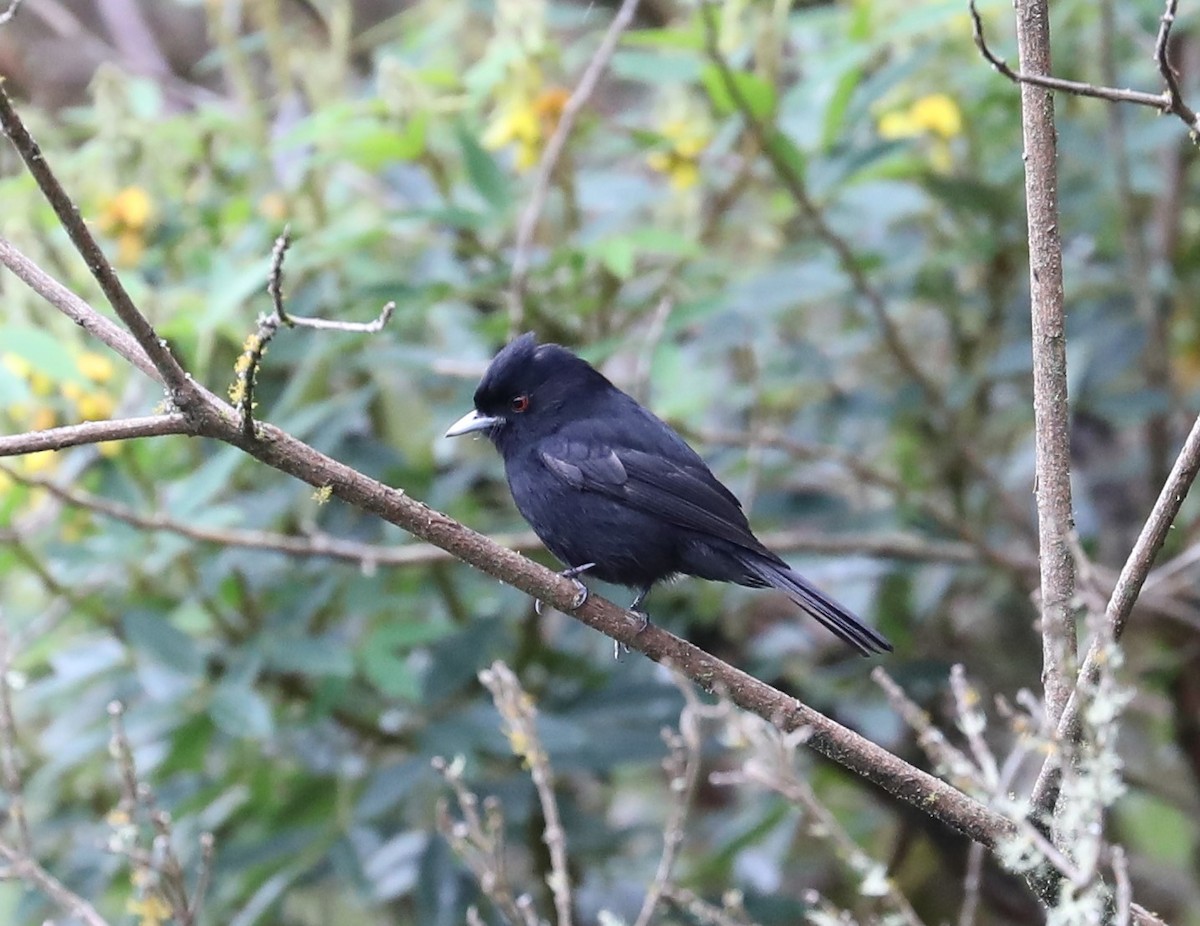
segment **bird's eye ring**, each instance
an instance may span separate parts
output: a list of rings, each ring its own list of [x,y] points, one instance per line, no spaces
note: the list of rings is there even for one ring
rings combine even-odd
[[[529,397],[526,395],[518,395],[511,400],[510,407],[513,412],[522,413],[528,409],[529,405]]]

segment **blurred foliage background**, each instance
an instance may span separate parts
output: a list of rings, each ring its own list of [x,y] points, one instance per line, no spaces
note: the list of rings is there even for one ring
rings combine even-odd
[[[898,645],[887,669],[937,715],[950,664],[961,661],[985,697],[1039,687],[1028,300],[1018,91],[980,61],[963,1],[644,2],[553,176],[527,285],[524,326],[580,351],[684,432],[744,501],[755,525],[810,577],[875,623]],[[0,468],[0,607],[14,647],[14,702],[34,846],[49,868],[119,921],[158,924],[164,915],[110,844],[121,825],[106,706],[120,698],[139,769],[173,817],[176,849],[193,866],[202,829],[216,835],[216,858],[204,923],[462,923],[479,887],[435,830],[435,803],[448,792],[430,760],[460,756],[466,784],[503,802],[513,876],[549,915],[541,816],[531,784],[476,673],[501,658],[535,698],[564,813],[582,923],[607,910],[632,920],[658,859],[668,801],[660,729],[676,724],[684,699],[662,671],[634,653],[614,661],[608,640],[461,565],[429,559],[395,567],[199,541],[180,529],[330,535],[393,549],[412,540],[223,446],[170,437],[25,456]],[[559,1],[120,3],[29,0],[0,32],[0,67],[51,163],[103,240],[133,296],[199,381],[222,393],[265,297],[270,246],[286,222],[295,238],[284,276],[291,311],[363,322],[395,299],[396,317],[378,336],[286,330],[273,342],[260,375],[259,414],[331,455],[487,533],[523,531],[490,447],[441,440],[509,329],[508,284],[517,218],[529,196],[534,164],[613,13],[609,4]],[[1093,592],[1122,561],[1189,423],[1200,375],[1194,149],[1181,126],[1152,112],[1063,97],[1058,106],[1079,538],[1098,566]],[[1181,558],[1150,588],[1126,638],[1135,697],[1124,724],[1127,789],[1110,822],[1130,853],[1138,900],[1178,923],[1200,923],[1200,622],[1190,558],[1198,511],[1189,505],[1164,554]],[[913,759],[911,740],[857,659],[774,595],[686,580],[651,596],[653,619]],[[677,881],[714,902],[735,889],[758,924],[796,923],[811,887],[868,918],[875,905],[795,807],[764,790],[703,785],[685,834]],[[0,418],[7,433],[154,410],[162,395],[7,275],[0,275]],[[851,834],[891,869],[928,923],[957,917],[966,844],[828,763],[802,754],[802,773]],[[1058,74],[1080,80],[1158,90],[1151,54],[1161,3],[1054,3]],[[94,306],[104,300],[8,146],[0,152],[0,231]],[[989,872],[978,923],[1039,922],[1020,883]],[[0,886],[0,919],[36,924],[52,914],[44,898],[10,882]],[[980,4],[995,47],[1014,61],[1010,3]],[[178,529],[139,528],[98,510],[97,496]],[[1189,82],[1198,49],[1183,18],[1173,49]],[[705,771],[729,767],[737,744],[711,739]],[[720,68],[727,66],[763,137],[741,114]]]

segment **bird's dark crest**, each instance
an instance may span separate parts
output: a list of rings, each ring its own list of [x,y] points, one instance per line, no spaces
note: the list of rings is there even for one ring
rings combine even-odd
[[[607,382],[604,377],[583,360],[562,346],[553,343],[539,344],[533,333],[525,333],[512,341],[496,354],[484,375],[475,393],[475,406],[481,409],[506,401],[515,394],[531,392],[551,379],[564,385],[577,378],[593,378]]]

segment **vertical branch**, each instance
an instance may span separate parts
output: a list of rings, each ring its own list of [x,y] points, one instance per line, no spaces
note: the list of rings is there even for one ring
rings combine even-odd
[[[1070,474],[1067,366],[1063,303],[1062,252],[1058,223],[1056,148],[1053,92],[1022,82],[1021,92],[1030,266],[1036,466],[1036,487],[1042,596],[1043,682],[1048,724],[1056,724],[1072,691],[1077,658],[1074,621],[1072,611],[1075,581],[1073,560],[1068,539],[1073,528]],[[1048,0],[1018,0],[1017,27],[1020,67],[1024,74],[1049,75],[1051,70]]]

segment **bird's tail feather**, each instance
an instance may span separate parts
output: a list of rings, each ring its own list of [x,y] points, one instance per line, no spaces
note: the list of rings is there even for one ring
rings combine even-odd
[[[892,646],[882,635],[864,624],[847,609],[824,594],[784,564],[749,553],[739,558],[751,576],[787,594],[789,598],[833,633],[864,655],[892,651]]]

